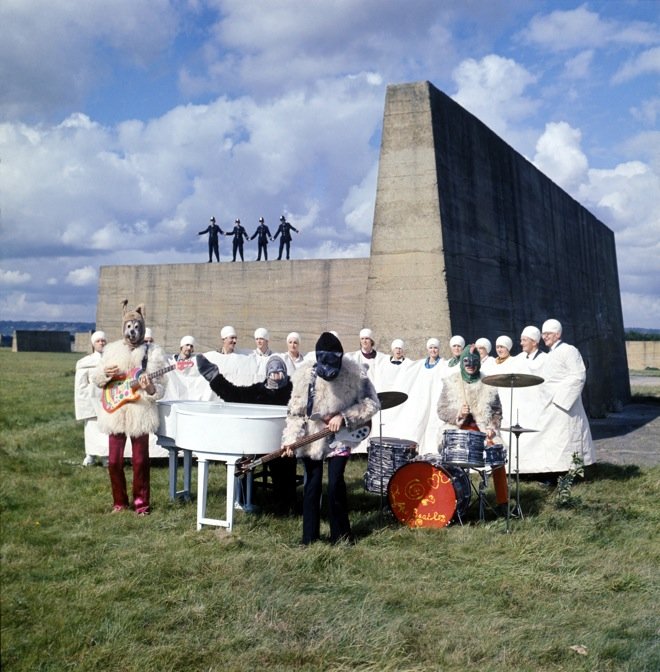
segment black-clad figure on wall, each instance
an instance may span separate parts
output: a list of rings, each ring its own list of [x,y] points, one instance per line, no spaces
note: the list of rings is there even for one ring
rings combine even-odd
[[[224,233],[220,227],[216,223],[215,217],[211,217],[209,226],[204,230],[198,233],[198,235],[203,235],[208,233],[209,237],[208,240],[209,258],[208,263],[212,263],[212,257],[214,253],[217,262],[219,262],[219,240],[218,236]]]
[[[236,219],[234,229],[230,232],[226,232],[225,236],[233,236],[233,240],[232,249],[233,255],[232,262],[236,261],[237,250],[240,255],[241,261],[244,261],[243,244],[245,239],[249,239],[248,235],[245,229],[240,223],[240,219]]]
[[[280,218],[280,224],[273,238],[273,240],[281,235],[279,249],[278,260],[281,260],[284,247],[286,247],[286,259],[289,260],[290,250],[290,244],[292,239],[291,234],[291,230],[292,230],[299,234],[299,230],[292,226],[286,219],[283,214]]]
[[[264,255],[264,260],[268,260],[267,246],[269,238],[272,242],[273,238],[268,226],[264,222],[264,217],[259,217],[259,225],[254,234],[250,237],[250,241],[257,237],[258,247],[258,252],[257,261],[261,260],[262,250]]]

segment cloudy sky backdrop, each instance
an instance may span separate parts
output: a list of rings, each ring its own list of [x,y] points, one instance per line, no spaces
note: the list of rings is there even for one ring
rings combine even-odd
[[[467,108],[615,231],[626,327],[660,327],[660,3],[653,0],[586,2],[527,0],[52,0],[3,0],[0,4],[0,212],[0,319],[94,321],[99,267],[103,265],[206,262],[206,236],[197,236],[213,214],[224,229],[239,216],[251,235],[261,214],[272,228],[283,212],[299,230],[292,247],[294,258],[352,257],[369,255],[385,88],[387,84],[428,80]],[[230,239],[221,240],[221,258],[227,261]],[[255,240],[245,248],[248,260],[256,256]]]

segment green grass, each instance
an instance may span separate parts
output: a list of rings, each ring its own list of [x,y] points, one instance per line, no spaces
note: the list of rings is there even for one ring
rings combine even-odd
[[[73,420],[72,373],[77,356],[0,352],[1,382],[2,547],[1,650],[4,671],[114,670],[130,672],[258,670],[409,671],[449,670],[652,671],[660,669],[658,602],[660,468],[599,464],[573,490],[575,506],[557,510],[552,492],[534,483],[521,484],[524,521],[513,520],[509,535],[501,519],[480,523],[473,505],[466,527],[411,531],[379,513],[379,496],[364,492],[361,481],[367,463],[354,457],[347,470],[352,522],[359,541],[355,546],[300,546],[301,520],[270,515],[266,496],[258,492],[264,515],[238,515],[233,535],[214,528],[195,531],[195,505],[167,501],[167,469],[161,462],[152,468],[152,516],[141,519],[130,513],[112,515],[108,475],[101,467],[82,468],[82,426]],[[221,513],[223,468],[212,467],[209,515]],[[570,648],[585,646],[586,656]]]

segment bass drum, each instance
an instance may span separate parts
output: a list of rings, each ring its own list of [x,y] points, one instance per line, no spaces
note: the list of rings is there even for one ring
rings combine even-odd
[[[388,483],[388,502],[394,516],[400,522],[412,528],[441,528],[450,524],[455,517],[461,521],[469,507],[471,496],[471,487],[468,474],[461,468],[443,464],[438,455],[430,454],[421,456],[397,469]]]

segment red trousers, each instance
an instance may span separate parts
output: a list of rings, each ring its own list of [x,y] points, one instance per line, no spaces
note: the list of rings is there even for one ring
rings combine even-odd
[[[133,484],[133,505],[136,513],[148,513],[150,509],[150,470],[149,447],[149,435],[145,434],[137,437],[131,437],[132,449]],[[126,479],[124,471],[124,454],[126,439],[126,434],[109,434],[109,449],[108,468],[111,484],[114,508],[128,508],[129,504],[127,493]]]

